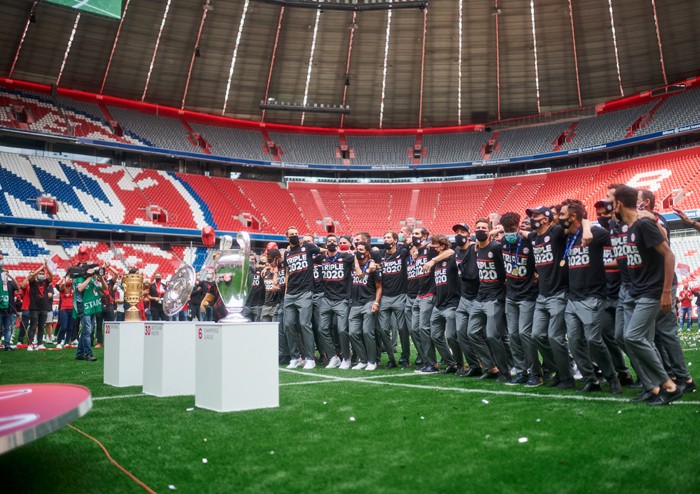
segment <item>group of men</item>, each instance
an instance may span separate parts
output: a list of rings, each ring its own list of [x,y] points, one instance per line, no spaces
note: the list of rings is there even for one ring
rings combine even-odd
[[[267,250],[266,259],[255,268],[253,285],[259,295],[249,298],[248,309],[255,319],[280,321],[280,363],[292,368],[314,369],[321,361],[329,368],[375,370],[384,351],[389,356],[385,368],[411,367],[411,342],[418,354],[414,362],[420,374],[444,373],[531,387],[544,384],[562,390],[576,390],[575,373],[580,372],[584,384],[577,391],[587,393],[600,391],[604,379],[611,394],[621,394],[623,385],[642,388],[633,401],[665,406],[697,388],[687,369],[681,347],[673,301],[676,292],[673,255],[669,246],[669,232],[662,217],[654,213],[654,193],[613,183],[606,198],[596,203],[597,225],[588,220],[583,202],[571,198],[556,206],[527,209],[527,223],[515,212],[504,213],[496,226],[486,219],[477,219],[473,230],[465,223],[454,224],[454,246],[445,235],[431,234],[424,228],[384,233],[382,248],[371,247],[369,233],[327,237],[324,248],[315,245],[313,235],[300,236],[296,226],[287,228],[288,250]],[[637,377],[636,382],[626,364],[626,354]],[[395,358],[399,340],[401,356]]]

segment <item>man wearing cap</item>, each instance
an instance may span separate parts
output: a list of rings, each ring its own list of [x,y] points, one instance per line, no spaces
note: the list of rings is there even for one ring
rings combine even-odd
[[[480,282],[476,258],[475,244],[470,238],[470,227],[465,223],[459,223],[452,226],[455,234],[455,256],[459,273],[460,299],[456,312],[456,327],[458,344],[461,351],[453,354],[459,365],[462,355],[469,368],[463,368],[457,371],[457,377],[479,377],[483,372],[477,355],[468,334],[469,313],[477,296]]]
[[[554,216],[549,207],[541,206],[525,210],[530,219],[533,230],[528,238],[532,244],[537,272],[539,293],[536,302],[533,320],[533,338],[543,358],[543,366],[550,370],[556,369],[557,375],[549,385],[562,389],[575,389],[575,382],[571,372],[566,334],[565,314],[568,286],[568,274],[566,263],[562,264],[565,247],[566,235],[562,227],[553,224]]]
[[[315,369],[314,336],[312,323],[313,311],[314,276],[314,258],[320,253],[324,253],[326,249],[321,249],[312,242],[301,243],[297,227],[291,226],[286,231],[289,248],[284,255],[283,266],[285,270],[286,290],[284,301],[284,325],[291,358],[288,368],[292,369],[303,365],[305,369]],[[299,339],[302,343],[302,349],[299,348]]]
[[[502,333],[506,328],[504,311],[506,274],[503,261],[502,248],[498,242],[489,240],[489,223],[487,219],[478,219],[475,226],[477,262],[480,283],[478,292],[470,313],[468,329],[468,335],[484,368],[484,373],[479,379],[495,379],[504,383],[510,381],[510,369],[506,348],[502,338]]]
[[[565,315],[569,345],[577,365],[586,383],[580,391],[585,392],[601,391],[601,387],[594,368],[593,361],[597,364],[609,384],[611,394],[622,394],[622,389],[608,349],[603,340],[601,332],[601,314],[604,308],[603,301],[606,295],[605,270],[603,256],[604,247],[610,245],[609,232],[598,226],[590,227],[586,218],[586,211],[581,200],[568,199],[562,203],[559,217],[561,226],[567,231],[565,251],[562,260],[568,268],[569,282],[569,294]],[[585,245],[582,238],[584,226],[590,228],[593,238]]]
[[[76,360],[96,361],[97,360],[92,353],[92,339],[93,331],[95,327],[96,315],[102,312],[102,304],[100,294],[101,290],[106,290],[107,286],[103,277],[99,276],[97,269],[92,269],[84,275],[78,276],[73,280],[74,288],[74,318],[80,318],[81,328],[76,356]]]
[[[19,288],[14,278],[4,266],[4,253],[0,250],[0,330],[4,338],[4,349],[11,352],[13,349],[11,345],[16,316],[17,309],[15,305],[15,292]]]

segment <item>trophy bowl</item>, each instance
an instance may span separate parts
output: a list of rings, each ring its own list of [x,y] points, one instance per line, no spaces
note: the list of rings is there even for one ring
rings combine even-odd
[[[228,312],[227,316],[219,321],[224,323],[235,322],[250,322],[241,313],[247,298],[249,290],[249,268],[250,238],[248,232],[239,232],[236,239],[239,249],[225,248],[221,250],[215,264],[216,282],[220,297]],[[222,242],[222,248],[229,246]]]
[[[134,273],[132,274],[127,274],[123,277],[124,293],[125,291],[124,298],[130,305],[130,306],[125,315],[125,321],[140,321],[141,319],[140,311],[138,310],[137,305],[142,299],[144,276],[140,273]]]

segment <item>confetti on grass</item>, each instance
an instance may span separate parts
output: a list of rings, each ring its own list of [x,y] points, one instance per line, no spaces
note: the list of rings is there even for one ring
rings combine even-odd
[[[207,458],[202,458],[202,463],[207,464],[205,463],[209,463],[208,462]]]
[[[524,443],[528,442],[528,438],[526,437],[522,437],[518,439],[519,443]]]
[[[485,404],[489,404],[489,401],[485,399],[482,399],[482,403]]]
[[[348,419],[352,422],[356,421],[355,420],[355,417],[353,416],[352,416]]]

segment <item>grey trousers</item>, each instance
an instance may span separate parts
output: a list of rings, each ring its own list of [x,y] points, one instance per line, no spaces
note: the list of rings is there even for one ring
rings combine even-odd
[[[459,345],[457,341],[456,326],[456,307],[441,309],[433,308],[430,321],[431,328],[430,335],[434,345],[440,354],[444,362],[451,366],[457,365],[457,361],[454,359],[451,348],[455,348],[459,351]],[[431,361],[430,365],[435,365]]]
[[[313,296],[312,292],[303,292],[305,293],[291,295],[289,294],[285,295],[284,304],[284,320],[285,330],[291,359],[298,359],[302,357],[309,359],[314,359],[314,336],[312,324],[313,308]],[[299,338],[301,338],[302,349],[299,348]]]
[[[247,305],[242,308],[241,315],[247,318],[251,322],[256,322],[261,321],[261,315],[263,306],[247,306]]]
[[[606,378],[609,382],[617,377],[611,358],[602,336],[601,325],[601,315],[604,305],[604,300],[592,297],[582,300],[569,300],[566,307],[565,316],[569,346],[579,370],[586,382],[598,383],[593,364],[594,360]]]
[[[482,302],[474,301],[470,314],[468,328],[468,334],[474,348],[485,370],[489,370],[495,367],[503,374],[510,374],[510,369],[507,352],[502,337],[503,333],[507,332],[504,311],[504,302],[499,300]]]
[[[421,360],[426,361],[423,357],[421,338],[419,327],[419,323],[417,314],[414,318],[413,308],[417,299],[413,298],[413,299],[407,297],[405,309],[405,318],[409,333],[410,336]]]
[[[616,336],[616,316],[619,303],[619,299],[608,299],[604,300],[604,306],[601,315],[601,333],[605,344],[608,349],[613,365],[618,373],[628,373],[629,370],[626,364],[624,354],[617,341]]]
[[[510,348],[513,358],[516,370],[520,373],[526,373],[539,376],[543,375],[539,359],[538,350],[532,336],[533,321],[536,302],[532,300],[517,301],[506,299],[505,311],[510,340]]]
[[[420,343],[421,347],[420,354],[425,365],[433,365],[437,364],[435,349],[433,342],[430,335],[430,320],[434,305],[434,297],[417,298],[413,306],[413,314],[414,322],[417,326],[417,330],[420,335]]]
[[[374,301],[371,301],[362,306],[354,306],[350,307],[348,319],[349,335],[353,348],[357,354],[359,360],[363,363],[376,363],[376,350],[375,329],[376,315],[371,311]]]
[[[329,358],[335,355],[335,351],[331,334],[331,327],[335,316],[337,319],[337,325],[340,347],[343,358],[350,359],[350,344],[348,328],[348,317],[350,305],[349,300],[333,301],[324,297],[321,303],[320,313],[321,317],[320,332],[320,338],[323,350]]]
[[[625,324],[624,337],[627,350],[644,388],[649,390],[660,385],[669,378],[663,366],[659,353],[653,343],[654,339],[656,318],[659,312],[660,304],[659,300],[644,298],[636,300],[627,297],[624,303],[625,317]]]
[[[458,344],[461,351],[458,353],[453,350],[453,355],[459,366],[463,364],[462,357],[471,368],[480,368],[481,364],[471,341],[468,335],[468,329],[469,317],[474,301],[461,297],[456,312],[456,327]]]
[[[379,327],[381,332],[391,336],[391,323],[392,314],[395,318],[401,344],[401,357],[406,360],[410,359],[410,340],[408,327],[405,315],[405,309],[407,302],[407,296],[404,294],[388,297],[383,296],[380,303],[379,322]],[[392,339],[390,336],[389,341],[392,343],[385,349],[389,354],[391,359],[393,359],[394,347]]]
[[[679,381],[687,381],[690,377],[685,361],[683,352],[678,334],[678,322],[676,310],[674,309],[665,314],[660,311],[656,318],[655,325],[655,336],[654,341],[664,360],[665,367],[669,369],[676,376]]]
[[[567,293],[563,292],[546,298],[540,294],[536,301],[535,312],[533,318],[533,338],[543,358],[543,365],[550,370],[556,369],[559,380],[566,382],[573,382],[569,359],[569,350],[566,338],[567,334],[565,320],[565,311],[567,299]]]

